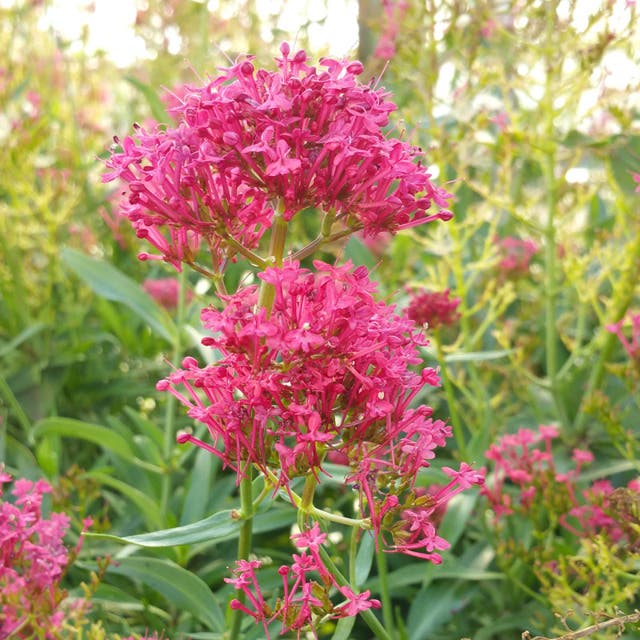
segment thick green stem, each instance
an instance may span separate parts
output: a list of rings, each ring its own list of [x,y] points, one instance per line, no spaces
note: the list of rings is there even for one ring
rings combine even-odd
[[[163,449],[164,469],[161,486],[161,513],[166,523],[166,518],[168,511],[168,505],[171,489],[171,460],[175,439],[176,398],[170,393],[167,399],[165,410]],[[173,341],[171,361],[174,367],[177,367],[182,356],[182,329],[185,320],[186,290],[187,283],[186,272],[183,268],[178,277],[179,287],[176,317],[176,330]]]
[[[393,619],[392,603],[389,590],[387,561],[385,553],[383,548],[384,542],[381,535],[379,535],[376,556],[378,571],[382,609],[383,622],[391,637],[395,639],[395,631]]]
[[[274,216],[274,220],[271,232],[270,245],[269,251],[271,264],[280,267],[282,267],[288,224],[278,210]],[[259,292],[258,307],[263,307],[267,309],[267,314],[270,313],[273,303],[275,294],[275,290],[274,286],[262,281]]]
[[[252,536],[254,511],[252,491],[252,475],[251,468],[248,468],[246,477],[241,480],[240,486],[241,516],[243,520],[240,531],[237,556],[238,559],[248,559],[252,545]],[[288,224],[278,208],[275,213],[273,225],[271,231],[269,253],[270,257],[269,263],[279,267],[282,266]],[[274,286],[262,280],[259,292],[258,301],[258,307],[266,309],[268,315],[271,311],[275,296]],[[228,640],[237,640],[240,636],[240,630],[243,613],[240,609],[232,609],[231,614],[231,625]],[[245,595],[243,591],[237,590],[235,596],[237,600],[244,603]],[[268,266],[267,262],[262,266]]]
[[[240,528],[237,558],[247,560],[251,551],[252,541],[253,520],[254,512],[253,507],[252,484],[252,475],[250,467],[247,471],[247,476],[240,481],[240,497],[241,505],[240,514],[243,521]],[[228,640],[237,640],[240,636],[240,631],[242,619],[245,614],[240,609],[233,609],[231,612],[231,622]],[[243,604],[245,600],[245,592],[238,590],[235,594],[235,598]]]

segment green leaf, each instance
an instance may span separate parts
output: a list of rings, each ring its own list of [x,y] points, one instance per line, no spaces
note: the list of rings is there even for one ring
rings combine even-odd
[[[377,260],[371,251],[365,246],[361,240],[353,236],[351,236],[346,244],[344,252],[345,254],[345,258],[351,260],[356,265],[364,265],[370,270],[375,267]]]
[[[102,539],[106,539],[146,547],[171,547],[180,545],[207,542],[229,540],[238,536],[242,520],[232,518],[233,510],[224,510],[192,524],[143,534],[121,537],[110,534],[93,534],[89,532],[86,536]],[[252,530],[256,534],[282,528],[295,522],[296,514],[292,509],[275,508],[255,516]]]
[[[491,360],[503,358],[514,352],[511,348],[510,350],[497,350],[476,352],[458,353],[449,355],[444,358],[445,362],[473,362]]]
[[[38,322],[29,326],[11,341],[3,346],[0,350],[0,358],[5,356],[21,344],[42,331],[49,326],[44,323]]]
[[[332,640],[349,640],[351,631],[354,625],[356,620],[356,616],[349,616],[351,617],[341,618],[338,622],[334,632],[332,636]]]
[[[107,571],[140,581],[159,592],[176,608],[188,611],[214,631],[223,631],[225,627],[224,616],[216,599],[208,586],[196,575],[174,563],[165,559],[138,557],[128,557],[119,560],[110,565]]]
[[[61,448],[59,436],[51,435],[41,440],[37,446],[35,452],[38,463],[43,472],[49,477],[54,477],[59,474],[60,458],[60,450]]]
[[[640,135],[621,135],[615,137],[615,143],[605,150],[607,159],[610,161],[613,174],[616,181],[621,189],[625,192],[630,195],[634,193],[637,186],[633,179],[632,174],[638,172],[640,153]]]
[[[114,453],[124,459],[133,462],[134,454],[129,444],[122,436],[107,428],[97,425],[69,418],[57,417],[43,418],[35,424],[31,432],[32,438],[42,437],[49,434],[53,434],[63,437],[71,437],[91,442]]]
[[[108,486],[118,491],[136,505],[142,513],[148,526],[153,527],[162,527],[164,523],[160,507],[153,499],[140,490],[124,482],[105,473],[97,471],[89,471],[86,476],[94,479],[103,485]]]
[[[624,460],[617,460],[596,468],[590,469],[581,473],[579,477],[581,481],[588,482],[598,479],[605,478],[614,474],[627,472],[637,468],[637,462]]]
[[[448,503],[445,515],[442,522],[438,528],[438,535],[446,539],[453,547],[467,528],[470,517],[479,495],[479,491],[471,491],[467,493],[462,493],[455,496]]]
[[[356,557],[355,572],[355,581],[357,586],[361,586],[367,579],[370,573],[372,565],[375,548],[375,540],[373,534],[364,530],[360,543]]]
[[[417,594],[409,611],[407,622],[408,637],[414,640],[422,640],[430,637],[437,629],[456,615],[456,610],[462,605],[462,600],[456,596],[457,582],[447,588],[437,584],[432,585],[422,590]]]
[[[121,272],[112,265],[106,262],[94,259],[75,249],[64,247],[61,252],[63,261],[70,268],[99,295],[108,300],[123,303],[128,307],[155,331],[160,336],[173,343],[177,330],[172,320],[166,311],[158,305],[154,301],[136,282]]]
[[[181,525],[185,525],[202,519],[205,512],[212,489],[215,471],[219,466],[218,458],[212,455],[205,450],[199,448],[195,456],[195,460],[192,473],[190,473],[190,482],[186,496],[184,501],[182,514],[180,520]],[[216,466],[214,470],[214,463]]]
[[[163,103],[155,91],[150,86],[145,84],[133,76],[125,76],[125,80],[135,87],[144,96],[148,103],[154,118],[158,123],[170,124],[172,120],[167,113]]]

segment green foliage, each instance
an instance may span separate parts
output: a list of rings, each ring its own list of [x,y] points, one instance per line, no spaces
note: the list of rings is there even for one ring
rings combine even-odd
[[[65,578],[70,589],[90,581],[98,557],[109,556],[112,564],[91,584],[93,610],[68,637],[103,640],[156,630],[170,638],[219,638],[228,630],[225,608],[233,592],[225,582],[242,525],[235,481],[212,455],[174,445],[175,432],[192,422],[153,387],[185,355],[199,356],[199,309],[214,301],[198,274],[180,275],[181,302],[167,310],[142,290],[143,279],[170,275],[163,265],[136,262],[137,239],[117,215],[117,194],[100,185],[101,157],[114,134],[125,136],[133,121],[169,121],[167,88],[198,80],[243,50],[268,63],[285,37],[276,12],[259,15],[254,2],[148,2],[139,11],[135,30],[150,58],[125,70],[41,25],[49,3],[16,3],[0,8],[0,144],[0,460],[14,474],[54,482],[53,507],[70,513],[76,536],[86,515],[95,518],[80,558]],[[455,197],[452,222],[408,231],[372,246],[355,237],[326,249],[324,260],[339,255],[372,269],[382,295],[404,309],[414,289],[449,290],[461,302],[459,323],[430,332],[424,362],[440,367],[443,387],[424,398],[455,430],[447,456],[417,478],[419,488],[434,484],[438,467],[463,459],[482,467],[491,442],[520,428],[554,423],[562,431],[557,453],[566,460],[574,447],[590,448],[598,462],[581,474],[582,486],[605,477],[619,488],[638,475],[638,425],[640,366],[606,327],[640,308],[640,222],[633,174],[640,173],[638,14],[631,2],[595,3],[588,13],[572,2],[410,2],[399,12],[396,50],[381,80],[398,102],[397,131],[425,150],[428,161]],[[528,628],[544,635],[567,633],[554,612],[582,626],[640,608],[637,545],[618,545],[602,536],[576,538],[559,529],[563,493],[557,490],[519,521],[496,525],[483,497],[462,494],[452,502],[438,530],[452,545],[440,566],[389,554],[386,578],[381,576],[373,539],[366,532],[355,542],[352,567],[343,561],[348,544],[339,539],[328,548],[335,567],[379,598],[385,580],[391,593],[396,639],[508,639]],[[274,565],[292,552],[288,534],[296,519],[266,484],[256,484],[255,550]],[[378,75],[385,63],[371,55],[389,21],[379,3],[360,2],[364,81]],[[337,464],[320,489],[335,514],[350,515],[354,504]],[[362,640],[372,635],[360,619],[347,618],[324,626],[322,638]],[[538,249],[521,269],[506,268],[504,238],[533,241]],[[316,11],[299,32],[298,45],[307,46],[323,20]],[[311,211],[291,242],[301,246],[314,230]],[[226,274],[230,288],[252,277],[236,264]],[[273,565],[267,572],[267,587],[275,593],[282,582]],[[260,637],[262,628],[246,624],[247,637]],[[628,623],[624,637],[637,637],[636,625]]]

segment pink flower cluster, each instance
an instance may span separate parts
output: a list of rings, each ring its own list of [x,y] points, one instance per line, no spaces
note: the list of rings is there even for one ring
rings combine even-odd
[[[629,482],[626,488],[628,495],[635,495],[634,505],[630,509],[626,509],[624,504],[616,505],[616,497],[622,497],[623,502],[630,502],[623,497],[625,490],[615,489],[609,480],[596,480],[591,486],[582,491],[583,504],[576,504],[566,516],[561,517],[561,524],[578,537],[600,533],[604,533],[611,542],[618,543],[625,542],[629,547],[640,550],[640,538],[637,531],[638,523],[638,506],[640,506],[640,480],[636,479]]]
[[[428,291],[414,292],[409,291],[411,296],[407,311],[408,317],[419,325],[426,326],[430,329],[434,329],[440,326],[448,326],[452,325],[459,319],[460,315],[456,310],[461,301],[460,298],[450,298],[450,289],[443,290],[445,291],[432,292]]]
[[[394,57],[396,53],[396,43],[400,34],[402,21],[408,9],[408,2],[405,0],[382,0],[383,19],[380,36],[373,54],[376,58],[387,61]]]
[[[628,355],[631,360],[639,359],[640,355],[640,313],[629,313],[618,322],[607,325],[606,329],[617,336]],[[631,329],[631,333],[630,340],[625,334],[624,329],[627,325],[630,321]]]
[[[428,466],[436,448],[444,446],[452,430],[441,420],[432,420],[430,406],[409,407],[424,385],[439,385],[438,375],[431,367],[415,373],[409,366],[422,363],[416,346],[426,343],[412,322],[372,296],[375,288],[364,267],[334,266],[315,261],[316,274],[291,262],[258,275],[276,290],[271,311],[256,309],[257,288],[244,288],[225,300],[225,310],[205,309],[202,313],[203,325],[215,334],[202,343],[218,350],[221,357],[213,364],[200,369],[194,358],[186,358],[182,368],[157,384],[159,390],[168,390],[187,406],[189,416],[207,426],[211,443],[184,432],[178,435],[179,442],[191,442],[218,456],[242,478],[251,464],[276,478],[278,485],[288,491],[291,478],[312,474],[319,480],[325,457],[332,453],[352,468],[348,480],[361,493],[360,508],[378,533],[383,527],[391,533],[397,550],[439,561],[433,551],[444,548],[428,518],[458,490],[451,485],[438,497],[408,498],[410,504],[400,502],[403,492],[412,492],[418,471]],[[457,486],[481,483],[481,476],[466,466],[463,475],[452,482]]]
[[[501,239],[496,238],[501,256],[499,268],[503,275],[509,277],[515,277],[525,275],[529,272],[530,264],[532,257],[539,252],[539,247],[532,239],[520,239],[512,236],[508,236]]]
[[[103,180],[107,182],[118,178],[128,186],[120,212],[131,220],[138,236],[149,241],[165,260],[180,268],[181,262],[192,262],[201,242],[211,254],[216,272],[242,247],[254,249],[279,212],[287,221],[306,208],[322,209],[339,227],[372,236],[437,219],[450,219],[451,213],[446,210],[450,194],[431,183],[429,174],[419,160],[421,151],[385,134],[390,112],[396,108],[384,90],[357,82],[363,64],[322,58],[319,69],[309,65],[304,50],[293,54],[286,43],[282,45],[277,71],[256,70],[250,57],[244,57],[202,88],[188,87],[173,111],[179,123],[175,128],[158,126],[149,131],[137,126],[134,137],[126,136],[111,153]],[[432,203],[445,209],[434,214],[426,214]]]
[[[143,282],[142,287],[146,293],[160,305],[168,310],[173,310],[178,306],[180,285],[177,278],[167,277],[154,279],[148,278]],[[192,291],[186,291],[186,300],[189,301],[194,297]]]
[[[48,519],[43,517],[41,507],[43,495],[51,491],[51,487],[43,479],[35,482],[25,479],[16,479],[11,492],[14,497],[12,502],[3,499],[3,485],[11,481],[12,477],[0,468],[0,638],[32,638],[35,631],[39,638],[42,630],[48,630],[47,638],[57,638],[63,624],[69,616],[69,610],[61,605],[67,594],[60,584],[71,558],[68,550],[63,543],[63,538],[69,527],[69,517],[63,513],[51,513]],[[89,602],[83,600],[74,603],[76,615],[88,608]]]
[[[230,607],[241,610],[262,624],[267,640],[271,637],[268,628],[269,623],[277,620],[281,622],[280,636],[294,631],[299,640],[308,629],[317,639],[316,624],[320,619],[337,619],[354,616],[371,608],[380,608],[380,602],[370,597],[370,590],[357,594],[347,586],[340,586],[321,558],[319,548],[326,539],[326,534],[321,532],[317,522],[308,530],[292,536],[297,547],[303,550],[298,554],[292,554],[292,565],[283,565],[278,570],[283,586],[283,596],[272,606],[267,603],[259,585],[256,572],[263,564],[257,560],[237,560],[232,578],[224,579],[245,595],[247,604],[243,604],[237,599],[232,600]],[[329,599],[332,591],[338,591],[344,600],[336,605]]]
[[[543,504],[545,512],[549,510],[555,512],[561,525],[579,537],[600,533],[606,534],[611,541],[618,542],[624,537],[624,529],[619,518],[612,517],[610,510],[614,489],[610,482],[605,480],[597,481],[582,491],[578,490],[579,477],[583,467],[594,460],[593,454],[587,450],[574,449],[572,453],[572,466],[565,471],[559,471],[552,450],[552,443],[560,434],[554,426],[540,426],[537,432],[527,429],[520,429],[517,433],[505,435],[486,452],[486,458],[494,463],[492,482],[485,485],[480,492],[488,499],[497,519],[517,513],[522,515],[535,513],[536,505]],[[632,480],[627,487],[629,491],[640,493],[640,481]],[[509,487],[514,487],[519,498],[518,503],[513,502]]]

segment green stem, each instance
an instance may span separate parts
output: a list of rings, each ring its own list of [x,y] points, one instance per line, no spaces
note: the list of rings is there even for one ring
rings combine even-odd
[[[269,265],[267,260],[265,260],[240,243],[231,236],[226,234],[225,238],[225,242],[248,260],[252,264],[264,270]]]
[[[237,559],[248,559],[252,546],[252,538],[254,510],[252,491],[252,471],[249,467],[246,477],[241,480],[240,485],[241,514],[243,521],[240,530]],[[275,264],[278,268],[282,266],[288,223],[284,219],[281,211],[278,207],[275,213],[271,232],[269,252],[270,260],[258,266],[265,268],[270,264]],[[258,308],[265,308],[268,315],[271,311],[275,297],[275,289],[273,285],[262,281],[258,297]],[[240,631],[243,613],[240,609],[232,609],[231,614],[231,625],[228,640],[237,640],[240,636]],[[245,599],[245,593],[237,589],[235,596],[243,604]]]
[[[171,461],[175,440],[176,397],[169,393],[167,400],[165,410],[163,448],[164,470],[161,485],[161,513],[166,523],[166,518],[168,511],[168,506],[171,489]],[[182,356],[182,330],[185,320],[186,294],[187,281],[186,272],[183,268],[178,277],[179,287],[176,317],[176,330],[173,341],[171,361],[174,367],[177,367]]]
[[[237,557],[239,560],[244,559],[248,559],[251,551],[252,541],[253,518],[254,514],[252,492],[252,473],[250,467],[247,472],[247,476],[242,479],[240,483],[240,496],[241,506],[240,513],[243,520],[240,530]],[[231,611],[231,622],[228,640],[237,640],[240,636],[240,631],[242,619],[245,614],[237,608]],[[235,598],[243,604],[245,601],[245,593],[238,589],[235,593]]]
[[[311,473],[306,477],[300,505],[299,506],[299,510],[306,514],[311,512],[313,509],[313,499],[316,487],[317,487],[317,481],[314,475]]]
[[[383,622],[386,629],[390,630],[390,636],[395,639],[392,605],[388,581],[388,571],[386,555],[383,548],[384,542],[381,535],[379,534],[376,555],[382,608]]]
[[[558,280],[556,254],[556,214],[558,202],[558,183],[555,174],[557,164],[554,125],[555,111],[553,103],[555,96],[555,62],[554,58],[557,54],[555,26],[555,16],[556,2],[547,2],[546,68],[545,91],[541,106],[544,114],[545,146],[542,168],[545,180],[547,216],[544,229],[545,243],[545,350],[546,370],[555,407],[565,434],[569,426],[567,413],[559,386],[558,375],[558,340],[555,309],[558,292]]]
[[[356,585],[356,570],[359,530],[354,526],[351,530],[349,549],[349,581],[351,585]]]
[[[27,415],[22,408],[10,387],[2,375],[0,375],[0,393],[8,407],[12,410],[17,420],[25,431],[25,434],[31,434],[31,423]]]
[[[352,227],[327,236],[320,235],[307,245],[295,253],[292,257],[293,260],[300,261],[309,256],[322,246],[341,239],[354,233],[359,229]]]
[[[635,240],[631,245],[627,254],[627,262],[623,271],[617,281],[616,288],[613,294],[612,310],[609,314],[613,323],[617,322],[623,318],[632,303],[636,284],[640,278],[640,261],[637,257],[640,253],[640,230],[636,235]],[[604,335],[602,346],[599,350],[599,356],[587,382],[578,413],[573,425],[573,429],[576,435],[582,435],[587,414],[586,406],[592,398],[595,391],[600,385],[605,373],[605,364],[609,362],[617,341],[617,336],[603,328],[600,333]]]
[[[437,359],[440,367],[440,373],[449,407],[450,418],[456,443],[463,460],[467,459],[467,453],[465,439],[462,426],[459,420],[456,407],[456,401],[454,393],[453,385],[449,377],[444,355],[441,344],[439,328],[435,328],[433,334],[433,341],[435,342]]]
[[[365,622],[374,633],[379,640],[393,640],[385,628],[380,622],[372,611],[369,609],[360,613],[360,615]],[[324,548],[320,545],[319,552],[321,557],[325,565],[338,584],[342,586],[354,587],[340,571]]]

